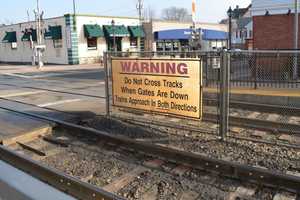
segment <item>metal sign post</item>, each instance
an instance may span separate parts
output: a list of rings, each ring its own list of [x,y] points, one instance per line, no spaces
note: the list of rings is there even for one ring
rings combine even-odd
[[[227,136],[229,128],[229,97],[230,77],[230,52],[226,51],[223,51],[221,55],[222,55],[222,65],[220,70],[221,72],[220,79],[221,77],[220,88],[220,129],[219,129],[221,140],[225,140]]]
[[[109,117],[110,115],[109,100],[110,102],[109,87],[109,78],[108,63],[108,53],[106,52],[104,52],[104,63],[105,79],[105,87],[106,103],[106,116]]]
[[[298,16],[299,18],[298,8],[299,4],[298,6],[298,0],[295,0],[295,12],[294,29],[294,49],[297,50],[298,50],[298,39],[299,37],[298,38],[299,30],[299,23]],[[298,55],[299,54],[295,53],[294,58],[293,76],[293,79],[297,80],[298,78]]]

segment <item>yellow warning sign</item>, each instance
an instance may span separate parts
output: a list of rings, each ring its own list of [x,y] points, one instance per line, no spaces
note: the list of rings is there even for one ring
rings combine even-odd
[[[112,76],[113,98],[113,106],[137,109],[149,112],[153,112],[181,117],[201,119],[202,115],[202,68],[200,60],[193,59],[125,59],[113,58],[112,63]]]

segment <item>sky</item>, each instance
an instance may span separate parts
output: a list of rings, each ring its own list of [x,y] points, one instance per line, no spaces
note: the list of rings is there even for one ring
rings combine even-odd
[[[84,14],[91,14],[115,16],[137,16],[136,4],[137,0],[75,0],[77,7],[77,13]],[[230,6],[235,7],[237,4],[241,7],[247,7],[251,2],[251,0],[196,0],[197,8],[197,20],[203,22],[217,22],[226,17],[226,12]],[[33,11],[36,6],[36,0],[7,0],[2,2],[0,10],[0,24],[4,23],[6,24],[22,22],[28,19],[27,10],[32,21],[34,17]],[[64,14],[73,12],[73,0],[40,0],[41,9],[45,12],[44,18],[50,17],[61,16]],[[151,8],[155,13],[156,17],[160,17],[162,9],[173,6],[187,8],[190,12],[191,8],[191,0],[144,0],[144,8]]]

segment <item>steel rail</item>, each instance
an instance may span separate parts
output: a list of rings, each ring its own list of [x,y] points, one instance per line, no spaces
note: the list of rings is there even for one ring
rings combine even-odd
[[[257,111],[271,113],[275,113],[284,115],[295,116],[300,116],[300,108],[298,107],[293,107],[278,105],[272,105],[264,104],[252,103],[237,101],[230,101],[230,106],[231,108],[242,109],[253,111]],[[217,99],[205,98],[203,100],[205,105],[210,106],[218,106],[219,101]]]
[[[217,130],[213,130],[209,131],[207,129],[195,127],[196,126],[178,125],[173,124],[175,123],[170,123],[155,121],[153,120],[149,121],[132,118],[128,119],[129,118],[118,117],[114,117],[116,120],[120,120],[125,122],[131,124],[142,126],[149,126],[150,128],[149,124],[162,127],[171,128],[188,131],[194,131],[192,132],[202,133],[215,136],[218,137],[217,133],[218,134]],[[300,149],[300,146],[295,144],[288,144],[280,142],[276,142],[269,141],[262,139],[253,138],[236,136],[228,135],[227,137],[231,139],[237,140],[241,140],[254,142],[263,144],[274,145],[290,148],[296,149]],[[172,132],[172,135],[174,135],[178,136],[178,134],[173,134]]]
[[[12,84],[4,83],[0,83],[0,85],[10,86],[15,87],[27,89],[41,90],[46,91],[57,93],[68,94],[79,96],[91,97],[94,98],[104,99],[107,97],[103,96],[93,95],[78,93],[74,92],[63,91],[51,89],[43,88],[28,86],[20,86]]]
[[[46,107],[42,107],[35,104],[25,102],[18,100],[11,99],[2,97],[0,97],[0,101],[4,101],[13,102],[13,103],[25,105],[31,107],[38,108],[51,111],[60,113],[65,114],[72,116],[74,116],[74,119],[71,120],[75,121],[73,120],[80,120],[76,118],[80,118],[74,114],[74,113],[66,111],[59,110],[54,108]]]
[[[230,116],[229,119],[229,123],[231,126],[235,126],[248,128],[260,130],[265,131],[269,131],[277,133],[283,132],[281,133],[287,133],[300,135],[300,125],[298,124],[285,123],[279,122],[271,121],[256,119],[241,117]],[[204,121],[212,122],[213,123],[217,123],[219,120],[219,116],[216,114],[208,113],[204,113]]]
[[[300,124],[285,123],[266,120],[248,118],[244,117],[241,117],[229,116],[229,125],[232,126],[242,127],[247,128],[265,131],[273,132],[278,133],[282,132],[283,133],[287,133],[300,135]],[[219,115],[214,113],[204,113],[203,116],[203,121],[208,122],[215,123],[219,123]],[[137,113],[143,114],[144,112],[137,110],[133,109],[129,109]],[[122,111],[127,112],[129,112],[125,109],[122,109]]]
[[[257,110],[265,112],[274,113],[278,113],[287,115],[291,115],[291,112],[293,116],[300,116],[300,108],[278,105],[272,105],[264,104],[252,103],[236,101],[230,101],[230,106],[233,108],[241,108],[253,111],[257,111]],[[106,99],[106,97],[104,96],[92,95],[73,92],[71,92],[56,90],[44,88],[27,86],[20,86],[12,84],[8,84],[0,83],[0,85],[3,85],[16,87],[30,89],[38,90],[42,90],[56,93],[69,94],[79,96],[91,97],[92,98]],[[204,98],[203,101],[205,105],[212,106],[217,106],[218,104],[218,100],[209,98]],[[2,98],[1,99],[13,101],[10,99]],[[22,103],[21,101],[17,101],[15,102]]]
[[[98,137],[107,142],[133,149],[142,152],[146,154],[164,158],[165,159],[172,162],[190,165],[194,168],[204,169],[208,171],[213,171],[218,173],[223,176],[238,179],[244,181],[254,182],[258,184],[287,190],[293,192],[299,193],[300,183],[300,177],[290,175],[251,166],[244,165],[226,161],[210,158],[196,153],[184,151],[155,144],[150,144],[147,142],[138,141],[131,139],[112,135],[106,132],[93,129],[51,118],[35,114],[15,110],[3,107],[0,108],[10,111],[40,119],[47,120],[54,123],[59,127],[63,128],[70,131],[75,134],[80,134],[93,135]]]
[[[84,182],[78,179],[74,178],[59,171],[39,163],[26,156],[19,154],[1,145],[0,146],[0,159],[27,173],[56,188],[61,191],[66,193],[78,199],[85,200],[119,200],[124,199],[114,194],[110,193],[90,184]]]

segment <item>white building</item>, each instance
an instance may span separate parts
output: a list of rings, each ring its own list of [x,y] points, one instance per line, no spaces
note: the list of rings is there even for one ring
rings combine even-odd
[[[46,50],[43,54],[43,59],[45,63],[66,64],[80,64],[101,62],[103,55],[103,51],[112,50],[114,45],[120,51],[135,51],[142,47],[141,40],[144,36],[143,29],[139,26],[139,22],[138,18],[120,17],[97,16],[91,15],[78,15],[74,16],[69,14],[60,17],[52,18],[42,20],[42,28],[43,42],[46,46]],[[30,28],[36,35],[35,28],[35,22],[26,22],[12,25],[0,26],[0,62],[8,62],[31,63],[33,53],[32,46],[29,35],[24,32]],[[32,35],[33,44],[36,44],[35,40],[35,35]]]
[[[253,21],[250,9],[252,5],[247,6],[249,7],[244,8],[240,8],[237,6],[232,12],[232,27],[231,32],[232,32],[231,36],[232,48],[243,49],[247,49],[252,48],[249,44],[251,41],[253,37]]]
[[[166,40],[161,40],[153,36],[164,31],[183,32],[189,32],[191,23],[155,20],[144,24],[142,28],[138,18],[85,15],[76,14],[75,17],[71,14],[42,20],[42,43],[46,45],[46,49],[43,53],[43,60],[45,63],[62,64],[78,64],[97,63],[103,61],[103,52],[115,49],[119,51],[129,52],[142,50],[153,51],[159,50],[158,45],[163,44],[165,50],[184,50],[184,46],[188,45],[188,35],[182,38]],[[19,24],[0,26],[0,62],[25,63],[31,63],[33,55],[33,48],[36,44],[36,26],[35,22],[25,22]],[[196,23],[196,28],[202,30],[204,35],[204,39],[201,45],[203,50],[210,50],[226,46],[226,39],[223,34],[227,31],[227,26],[222,24],[206,23]],[[28,30],[33,33],[28,35]],[[170,45],[172,47],[167,49]]]

